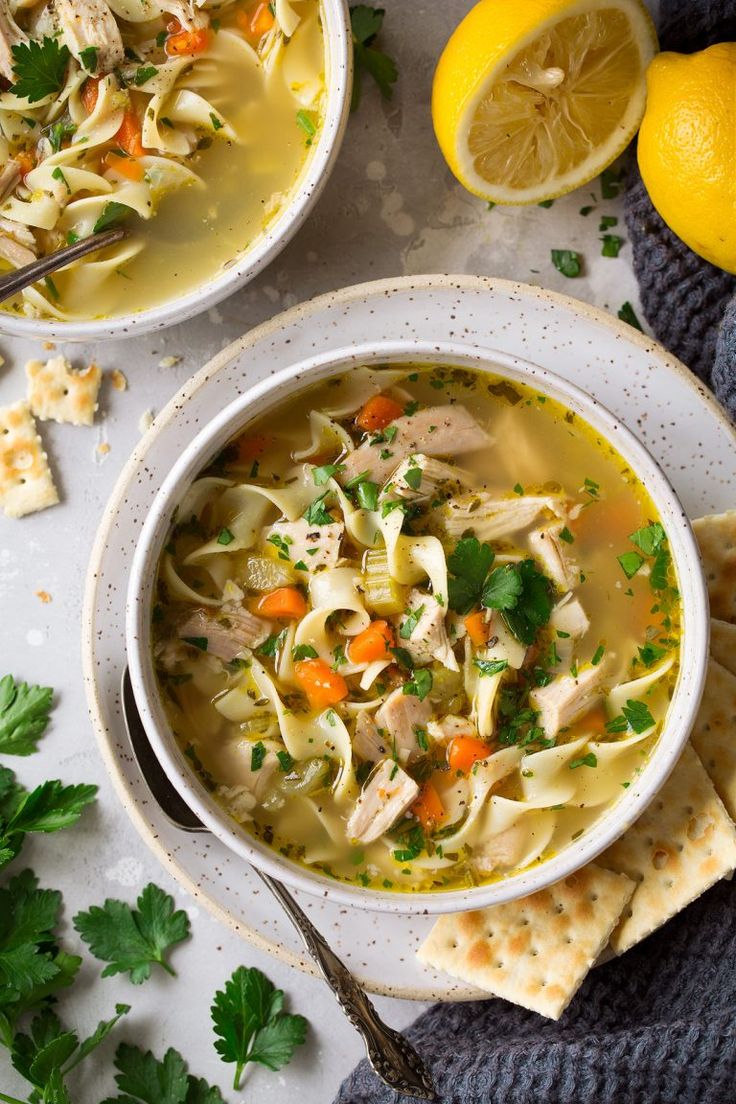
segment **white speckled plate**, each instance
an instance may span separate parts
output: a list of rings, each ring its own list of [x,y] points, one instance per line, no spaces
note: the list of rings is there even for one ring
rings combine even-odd
[[[299,951],[298,938],[273,899],[243,862],[212,836],[187,834],[172,827],[154,806],[134,760],[120,714],[119,690],[124,664],[124,605],[128,570],[143,515],[176,456],[202,426],[250,384],[307,356],[341,346],[384,339],[451,340],[516,354],[553,371],[591,392],[637,433],[666,471],[690,516],[730,508],[736,479],[736,434],[706,389],[656,342],[606,314],[575,301],[526,285],[474,277],[426,276],[369,283],[330,294],[289,310],[232,344],[195,375],[159,415],[122,472],[101,525],[91,559],[83,620],[85,676],[89,705],[103,756],[124,805],[141,835],[174,876],[218,918],[249,941],[299,968],[315,972]],[[347,909],[301,893],[299,901],[363,984],[371,991],[410,999],[450,1001],[477,998],[479,992],[417,964],[414,953],[433,920]]]

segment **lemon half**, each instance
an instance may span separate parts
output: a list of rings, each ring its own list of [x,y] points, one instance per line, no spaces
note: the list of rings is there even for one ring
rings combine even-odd
[[[443,51],[435,73],[432,97],[432,116],[438,142],[451,170],[468,190],[495,203],[530,204],[564,194],[600,173],[630,142],[643,116],[646,96],[644,73],[657,49],[656,34],[647,10],[636,0],[481,0],[458,26]]]

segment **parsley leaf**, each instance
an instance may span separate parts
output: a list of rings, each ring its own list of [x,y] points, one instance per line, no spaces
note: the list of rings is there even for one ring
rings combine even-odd
[[[504,659],[498,659],[484,660],[475,658],[473,661],[474,665],[478,670],[481,677],[488,676],[492,676],[502,672],[508,667],[508,661]]]
[[[657,553],[651,568],[650,583],[653,590],[663,590],[668,584],[668,576],[671,560],[670,554],[666,548],[662,547]]]
[[[10,674],[0,679],[0,753],[26,756],[37,750],[37,742],[47,727],[52,700],[52,691],[49,687],[31,686],[23,682],[16,682]]]
[[[475,537],[460,539],[454,550],[447,558],[447,566],[452,575],[448,580],[448,602],[450,609],[460,614],[469,613],[480,601],[483,587],[494,559],[494,553],[489,544],[485,543],[481,544]]]
[[[175,911],[173,898],[153,883],[149,883],[138,897],[136,910],[123,901],[107,899],[102,907],[94,906],[87,912],[81,912],[74,917],[74,927],[95,956],[109,963],[102,972],[103,977],[128,972],[132,982],[138,985],[150,977],[152,964],[160,964],[169,974],[174,975],[174,971],[164,957],[168,949],[187,938],[189,934],[189,919],[183,910]]]
[[[650,668],[662,658],[667,652],[666,648],[651,643],[647,643],[638,649],[639,657],[645,667]]]
[[[666,537],[665,530],[661,524],[655,522],[634,532],[629,536],[629,540],[635,545],[647,556],[654,555],[659,549]]]
[[[303,1016],[283,1012],[284,994],[257,968],[239,966],[221,990],[216,991],[211,1012],[216,1039],[215,1048],[223,1061],[236,1064],[233,1088],[239,1089],[244,1067],[250,1062],[257,1062],[276,1072],[290,1061],[297,1046],[304,1043],[308,1023]]]
[[[320,525],[332,524],[334,519],[327,510],[325,506],[324,501],[328,492],[325,492],[308,506],[303,515],[309,524]]]
[[[88,46],[80,51],[79,56],[81,62],[83,66],[89,73],[93,73],[97,70],[98,60],[98,48],[93,46]]]
[[[419,622],[426,606],[423,604],[408,613],[405,619],[400,625],[399,634],[400,638],[404,640],[410,639]]]
[[[613,719],[606,724],[606,730],[611,733],[617,733],[624,732],[629,728],[639,735],[654,726],[655,722],[647,705],[641,701],[628,699],[622,710],[622,715]]]
[[[420,701],[424,700],[431,690],[433,683],[433,679],[431,671],[425,668],[415,669],[412,678],[404,684],[402,691],[404,695],[416,696]],[[391,650],[396,654],[396,649]]]
[[[378,505],[378,484],[368,480],[363,480],[357,484],[356,492],[356,496],[360,507],[367,510],[376,510]]]
[[[152,65],[148,65],[146,66],[142,66],[137,69],[134,76],[134,84],[139,87],[145,84],[155,76],[158,74],[158,69]]]
[[[395,62],[379,49],[374,48],[374,42],[382,26],[386,10],[382,8],[372,8],[364,4],[358,4],[350,8],[352,35],[355,67],[353,88],[350,110],[355,111],[359,105],[362,91],[362,76],[365,71],[372,77],[378,86],[381,94],[385,99],[392,99],[393,86],[399,76]]]
[[[505,610],[513,609],[517,604],[523,588],[522,580],[514,564],[505,564],[493,570],[483,588],[481,601],[484,607]]]
[[[59,91],[64,83],[67,66],[71,56],[69,49],[57,39],[45,36],[41,42],[33,40],[12,45],[13,69],[16,79],[10,90],[17,96],[25,98],[31,103],[40,101],[46,97]]]
[[[262,766],[268,751],[262,741],[259,741],[253,745],[251,751],[251,771],[258,771]]]
[[[93,801],[97,792],[97,785],[75,785],[65,786],[58,780],[44,782],[29,793],[15,781],[13,772],[0,767],[0,869],[16,857],[21,848],[25,834],[33,832],[52,832],[68,827],[77,821],[86,805]]]
[[[314,484],[317,486],[323,485],[336,475],[344,470],[344,465],[331,463],[313,468],[312,472]]]
[[[225,1104],[218,1088],[210,1086],[203,1080],[188,1074],[186,1064],[180,1054],[171,1047],[159,1062],[150,1051],[143,1051],[137,1047],[122,1043],[116,1051],[115,1066],[118,1071],[115,1078],[118,1089],[126,1095],[107,1099],[103,1104]]]
[[[617,557],[619,563],[627,578],[629,579],[636,575],[644,562],[642,556],[636,552],[627,552]]]
[[[574,278],[579,276],[581,272],[581,255],[576,251],[565,249],[551,249],[551,259],[554,266],[560,273],[569,278]]]
[[[314,647],[308,644],[302,644],[292,647],[292,659],[296,661],[313,658],[318,658],[318,654]]]
[[[515,566],[515,570],[521,581],[521,590],[515,607],[503,609],[503,617],[510,631],[523,643],[529,645],[534,643],[538,629],[548,623],[552,610],[551,590],[549,580],[537,568],[533,560],[525,560]]]
[[[111,228],[115,226],[129,215],[134,213],[133,209],[124,204],[114,201],[106,204],[93,227],[93,233],[97,233]]]
[[[601,255],[605,257],[610,257],[617,258],[624,241],[624,239],[618,235],[605,233],[601,238],[602,244]]]
[[[626,300],[617,313],[617,317],[621,320],[626,322],[634,328],[643,333],[643,328],[630,302]]]
[[[593,752],[589,752],[585,756],[571,760],[569,764],[569,769],[576,769],[585,766],[593,768],[597,766],[597,757]]]

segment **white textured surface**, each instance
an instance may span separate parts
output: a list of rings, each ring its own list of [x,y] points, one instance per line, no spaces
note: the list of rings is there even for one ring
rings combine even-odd
[[[598,214],[621,212],[610,200],[583,219],[577,211],[591,201],[588,188],[546,209],[488,210],[453,183],[435,146],[428,109],[432,64],[450,30],[470,5],[462,0],[443,3],[388,0],[384,43],[398,61],[401,78],[393,103],[385,106],[367,84],[361,109],[351,121],[340,161],[311,221],[281,257],[248,288],[207,315],[163,334],[115,344],[67,349],[76,363],[95,358],[104,368],[122,368],[131,386],[122,394],[105,384],[96,426],[90,429],[45,424],[42,429],[63,505],[17,523],[0,517],[0,668],[57,688],[57,709],[41,755],[12,763],[26,784],[57,775],[69,781],[97,781],[101,788],[99,804],[76,829],[27,844],[21,861],[35,866],[44,884],[63,889],[67,905],[66,946],[78,950],[79,942],[68,921],[74,912],[109,895],[131,898],[149,878],[170,889],[193,919],[194,938],[174,954],[178,981],[160,975],[139,989],[120,979],[97,980],[100,965],[88,955],[79,982],[62,1004],[67,1019],[84,1031],[122,999],[134,1008],[117,1035],[161,1053],[169,1044],[180,1048],[195,1073],[221,1085],[227,1100],[247,1099],[286,1104],[298,1090],[302,1104],[326,1104],[361,1053],[359,1041],[322,985],[250,949],[185,898],[139,839],[105,777],[87,717],[78,645],[84,571],[96,526],[117,474],[139,435],[138,421],[147,409],[159,410],[192,372],[244,330],[304,298],[353,282],[401,273],[448,271],[504,276],[564,291],[615,311],[625,299],[637,300],[626,246],[618,260],[599,258]],[[313,1025],[309,1043],[281,1075],[256,1068],[241,1095],[226,1091],[233,1067],[223,1067],[213,1049],[208,1006],[213,992],[240,962],[258,965],[289,992],[291,1008],[307,1015]],[[40,344],[0,338],[0,404],[16,399],[25,391],[23,361],[45,354]],[[100,1075],[115,1051],[113,1038],[79,1080],[75,1100],[94,1104],[113,1088],[110,1074]],[[549,248],[578,248],[586,256],[586,275],[567,281],[549,263]],[[419,1010],[416,1005],[378,999],[379,1009],[396,1025],[408,1023]],[[0,1088],[11,1094],[23,1087],[1,1053]],[[52,603],[44,606],[34,593],[40,589],[51,593]],[[182,356],[174,367],[158,367],[166,356]],[[111,445],[107,455],[96,451],[101,442]]]

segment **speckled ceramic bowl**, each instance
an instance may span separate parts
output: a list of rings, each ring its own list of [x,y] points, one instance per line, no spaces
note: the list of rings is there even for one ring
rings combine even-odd
[[[341,146],[349,114],[352,85],[353,58],[350,19],[347,0],[320,0],[326,57],[325,70],[326,92],[324,120],[317,142],[290,201],[252,246],[236,256],[226,269],[183,296],[165,302],[148,310],[120,316],[86,321],[61,322],[51,319],[31,319],[0,311],[0,329],[3,333],[29,338],[71,341],[93,341],[131,336],[162,329],[190,318],[210,308],[248,283],[283,250],[310,214],[332,171]]]
[[[708,605],[697,547],[685,512],[660,467],[633,434],[609,411],[574,385],[546,370],[508,354],[453,344],[397,341],[354,347],[315,357],[280,372],[241,395],[200,431],[180,456],[157,493],[142,530],[131,569],[127,609],[127,653],[135,695],[154,750],[172,782],[208,828],[237,855],[292,886],[342,903],[391,912],[436,913],[478,908],[520,898],[556,882],[593,859],[629,827],[660,788],[676,762],[691,729],[702,693],[708,652]],[[359,364],[403,361],[441,363],[477,368],[535,387],[572,410],[613,443],[647,488],[666,527],[680,584],[683,608],[683,636],[680,672],[663,733],[643,770],[619,800],[583,837],[549,860],[503,880],[470,889],[431,893],[397,894],[340,883],[290,861],[247,833],[218,806],[191,770],[171,732],[159,698],[151,656],[150,621],[157,562],[167,538],[174,509],[191,482],[232,437],[256,417],[270,411],[286,397],[319,380],[338,375]]]

